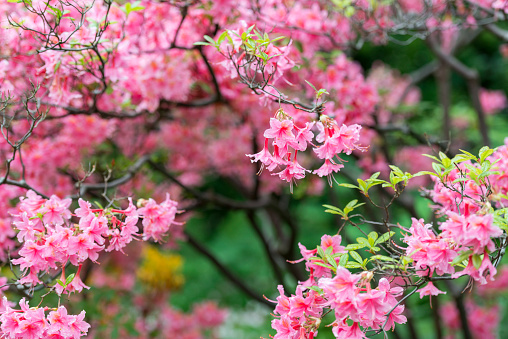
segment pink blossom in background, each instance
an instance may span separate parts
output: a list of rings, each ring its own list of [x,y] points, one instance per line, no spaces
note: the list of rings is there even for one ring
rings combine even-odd
[[[506,96],[504,92],[500,90],[488,90],[482,88],[480,91],[480,101],[482,108],[486,114],[492,115],[497,113],[503,109],[507,106],[507,100]]]
[[[481,306],[475,303],[472,299],[468,299],[465,303],[469,328],[474,338],[480,338],[493,339],[498,338],[497,332],[500,321],[499,306]],[[440,315],[445,325],[451,334],[451,338],[455,338],[455,333],[460,330],[461,325],[459,313],[454,304],[448,303],[441,307],[440,311]]]
[[[501,45],[500,45],[499,49],[501,54],[504,58],[508,58],[508,44],[503,44]]]

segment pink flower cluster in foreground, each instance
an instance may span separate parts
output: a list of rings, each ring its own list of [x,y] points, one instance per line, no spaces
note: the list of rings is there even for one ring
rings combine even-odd
[[[349,154],[356,149],[364,150],[358,145],[361,127],[356,124],[349,126],[344,125],[340,126],[332,119],[324,115],[320,116],[321,121],[316,124],[319,131],[315,141],[323,144],[317,146],[312,143],[314,135],[311,130],[315,124],[307,122],[305,126],[299,127],[294,124],[292,118],[279,109],[275,118],[270,118],[270,128],[264,132],[265,142],[263,150],[255,154],[247,154],[254,162],[261,161],[261,170],[265,167],[271,172],[280,166],[283,168],[281,172],[271,173],[292,184],[295,180],[304,178],[306,172],[311,172],[298,163],[297,156],[299,152],[306,151],[308,144],[312,145],[318,158],[325,161],[321,167],[313,172],[321,177],[326,176],[330,177],[332,173],[337,172],[344,167],[343,160],[337,156],[342,153]],[[270,146],[274,148],[270,152]]]
[[[447,220],[440,225],[441,233],[436,236],[430,224],[424,225],[423,219],[417,220],[413,218],[412,226],[403,240],[407,245],[406,255],[412,258],[418,275],[432,277],[434,273],[440,276],[444,274],[451,274],[453,279],[464,275],[468,275],[482,285],[487,283],[486,274],[492,280],[497,271],[490,259],[488,254],[496,248],[492,239],[501,236],[503,232],[499,227],[493,224],[493,214],[477,214],[461,215],[455,212],[446,212]],[[462,271],[456,272],[456,266],[452,265],[453,260],[461,253],[468,253],[466,259],[468,264]],[[444,293],[436,288],[430,281],[427,286],[419,290],[421,297],[425,295],[436,295]],[[481,259],[479,266],[475,266],[473,260],[474,255]]]
[[[468,166],[474,166],[469,162],[463,162],[458,165],[458,169],[451,171],[445,179],[445,183],[435,179],[434,188],[429,193],[436,204],[435,208],[440,215],[444,216],[446,220],[440,224],[439,228],[442,232],[436,236],[430,225],[423,226],[423,220],[418,221],[414,219],[410,230],[411,236],[405,236],[404,241],[408,246],[406,252],[415,262],[415,267],[421,270],[418,275],[431,277],[434,272],[439,275],[452,274],[453,279],[467,274],[482,284],[487,283],[486,277],[492,280],[497,271],[488,255],[496,248],[492,239],[500,237],[504,232],[494,223],[494,215],[481,202],[483,192],[482,188],[473,180],[462,176],[469,171]],[[500,169],[499,173],[490,175],[490,182],[494,183],[492,197],[496,202],[497,196],[506,191],[506,180],[502,180],[506,175],[502,164],[496,164],[494,169]],[[466,257],[467,265],[462,271],[456,272],[456,266],[450,265],[454,258],[463,253],[468,253]],[[492,161],[501,157],[506,150],[506,145],[498,149],[491,157]],[[437,289],[425,291],[434,295],[438,293]],[[476,258],[476,266],[473,262]]]
[[[273,339],[304,338],[313,339],[316,335],[325,309],[332,309],[336,317],[333,323],[333,332],[336,338],[365,338],[364,332],[369,329],[376,330],[387,330],[394,327],[396,323],[402,324],[406,322],[406,318],[402,313],[404,309],[404,305],[397,305],[397,297],[401,296],[403,291],[402,287],[391,287],[389,281],[385,278],[380,279],[377,287],[373,288],[371,284],[373,276],[371,272],[364,272],[360,274],[354,274],[344,267],[339,266],[334,273],[329,269],[318,264],[320,260],[312,260],[318,249],[308,250],[301,244],[300,249],[306,263],[307,270],[310,271],[310,279],[297,287],[296,294],[289,297],[285,296],[282,286],[278,287],[280,295],[275,302],[277,304],[275,308],[276,319],[272,320],[272,326],[277,332]],[[331,247],[331,255],[339,253],[345,253],[345,248],[340,245],[342,237],[338,235],[332,236],[324,235],[322,239],[321,247],[325,250]]]
[[[96,263],[100,251],[121,251],[130,242],[140,236],[145,240],[160,241],[171,225],[175,223],[175,217],[177,212],[177,203],[171,200],[168,195],[164,203],[158,204],[153,200],[141,200],[137,203],[144,207],[137,208],[129,198],[129,207],[125,210],[113,209],[92,209],[90,202],[79,199],[79,206],[72,215],[70,209],[71,199],[61,199],[53,195],[48,199],[44,199],[32,191],[28,191],[26,198],[21,198],[17,208],[18,214],[13,215],[15,219],[14,224],[18,231],[17,238],[23,244],[19,252],[19,258],[12,260],[13,264],[20,265],[20,269],[27,274],[17,282],[24,284],[36,285],[42,283],[39,279],[41,273],[46,273],[53,269],[62,268],[62,280],[65,281],[65,267],[68,262],[75,266],[79,266],[78,272],[70,284],[64,289],[58,284],[56,288],[59,293],[79,292],[86,287],[79,278],[79,274],[82,263],[88,259]],[[143,218],[143,233],[139,235],[138,221]],[[77,223],[71,222],[71,217],[76,217]]]
[[[18,339],[22,338],[27,339],[48,338],[61,339],[71,339],[80,338],[88,332],[90,325],[84,321],[85,311],[83,311],[78,315],[69,315],[65,307],[61,306],[56,309],[34,307],[30,307],[24,298],[19,302],[20,310],[16,310],[7,306],[0,316],[0,327],[2,338],[14,339]],[[49,309],[50,311],[46,316],[46,313]],[[4,303],[6,301],[4,296]]]

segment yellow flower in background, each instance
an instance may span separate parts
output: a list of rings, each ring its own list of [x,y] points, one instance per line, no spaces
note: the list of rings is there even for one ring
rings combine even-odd
[[[152,289],[160,291],[166,291],[179,289],[184,284],[184,278],[181,272],[181,268],[183,263],[183,259],[180,255],[162,252],[157,247],[149,245],[143,249],[142,264],[136,271],[137,278],[145,285]]]

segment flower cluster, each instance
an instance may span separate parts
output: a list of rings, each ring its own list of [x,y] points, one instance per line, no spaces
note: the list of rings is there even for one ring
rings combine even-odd
[[[492,263],[489,256],[496,248],[493,239],[500,237],[503,233],[502,229],[494,222],[494,215],[491,209],[491,203],[485,200],[491,197],[486,195],[491,190],[482,184],[474,176],[474,171],[481,170],[479,164],[468,161],[461,162],[441,180],[435,180],[435,185],[430,194],[436,204],[435,209],[447,219],[438,227],[442,231],[438,237],[450,245],[443,244],[441,257],[437,262],[442,259],[447,262],[441,264],[447,267],[446,273],[452,273],[453,279],[467,274],[482,284],[488,283],[485,277],[488,273],[491,281],[496,273],[496,268]],[[502,195],[505,172],[501,165],[495,164],[500,172],[489,171],[488,183],[493,182],[492,191],[496,193],[492,197],[495,202],[502,200]],[[459,272],[454,272],[455,268],[447,265],[452,262],[454,255],[459,255],[461,260],[453,264],[460,264],[465,259],[465,268]],[[489,158],[492,162],[498,159],[503,160],[503,146]],[[418,253],[412,252],[412,259],[421,257],[426,252]],[[484,165],[490,165],[490,160],[485,160]],[[429,276],[434,272],[431,268]],[[444,255],[445,251],[451,255]]]
[[[409,234],[405,236],[403,240],[407,244],[406,255],[410,256],[414,261],[414,267],[421,271],[417,272],[420,276],[431,275],[435,272],[439,275],[454,273],[454,268],[449,264],[457,255],[457,250],[453,249],[455,246],[451,240],[441,234],[436,236],[430,224],[425,225],[423,219],[418,220],[413,217],[411,226],[409,230]]]
[[[387,330],[394,327],[396,323],[402,324],[406,322],[406,317],[402,315],[404,309],[404,305],[399,305],[396,298],[402,295],[403,289],[400,287],[391,287],[389,281],[385,278],[380,279],[377,289],[371,288],[370,280],[372,279],[372,273],[367,272],[364,274],[353,274],[343,267],[339,267],[335,277],[331,278],[323,278],[318,282],[318,286],[323,289],[324,295],[327,299],[331,308],[334,309],[336,320],[334,329],[334,333],[337,338],[365,338],[364,334],[359,328],[360,325],[364,330],[371,328],[375,330],[380,329]],[[354,322],[351,327],[347,323],[348,319]]]
[[[75,339],[87,334],[90,325],[84,321],[85,311],[77,315],[69,315],[65,307],[61,306],[56,309],[34,307],[30,307],[24,298],[19,303],[21,309],[15,310],[7,306],[0,316],[0,327],[2,338],[14,339],[25,338],[46,338]],[[46,315],[45,311],[51,311]]]
[[[315,124],[307,122],[302,128],[295,125],[291,117],[282,110],[278,110],[275,118],[270,118],[270,128],[264,132],[265,141],[263,150],[255,154],[247,154],[254,162],[261,161],[261,170],[265,167],[271,172],[280,166],[285,167],[282,171],[271,174],[278,176],[292,185],[295,180],[304,178],[306,172],[310,172],[298,163],[297,156],[299,151],[305,151],[310,143],[314,147],[314,151],[318,158],[326,161],[321,167],[313,172],[321,177],[328,176],[331,185],[330,177],[332,173],[337,172],[344,167],[343,160],[337,156],[342,153],[349,154],[355,149],[364,150],[358,145],[361,126],[355,124],[350,126],[343,125],[339,127],[335,121],[326,115],[321,115],[320,122],[316,123],[319,133],[315,140],[323,145],[315,146],[312,142],[314,135],[311,130]],[[271,145],[273,149],[273,155],[270,149]]]
[[[280,339],[297,337],[298,338],[313,338],[317,333],[324,307],[326,303],[325,299],[319,295],[316,291],[311,290],[304,292],[302,286],[298,286],[296,290],[296,294],[289,297],[285,296],[283,287],[279,284],[278,288],[280,295],[274,302],[277,303],[274,313],[279,316],[272,321],[272,326],[277,332],[273,339]]]
[[[367,271],[360,274],[354,274],[344,267],[339,265],[340,255],[346,253],[346,248],[340,245],[341,239],[340,235],[330,236],[326,235],[322,237],[321,249],[327,252],[330,257],[335,257],[337,262],[337,268],[333,270],[317,257],[318,249],[308,250],[301,244],[300,249],[311,278],[297,287],[296,294],[289,297],[285,296],[282,286],[278,287],[280,296],[273,302],[277,304],[275,308],[276,319],[272,320],[272,326],[277,332],[273,339],[298,338],[312,338],[317,334],[325,308],[334,311],[333,332],[336,338],[365,338],[365,330],[387,330],[394,327],[396,323],[402,324],[406,322],[406,318],[402,313],[405,307],[399,304],[396,298],[402,295],[403,289],[399,287],[392,287],[386,278],[381,278],[374,289],[371,284],[374,275]]]
[[[90,202],[79,199],[79,206],[72,215],[70,209],[71,199],[61,199],[53,195],[48,199],[44,199],[32,191],[28,191],[26,198],[21,198],[17,207],[18,213],[14,215],[15,219],[14,224],[18,231],[17,238],[23,245],[19,252],[20,257],[12,261],[14,265],[19,265],[22,271],[28,271],[27,275],[20,279],[18,283],[36,285],[40,283],[39,274],[48,272],[52,269],[62,268],[63,281],[65,281],[65,267],[68,262],[75,266],[79,266],[78,272],[72,281],[65,288],[65,292],[80,291],[86,286],[80,281],[79,274],[82,263],[88,259],[96,263],[100,251],[121,251],[127,244],[140,235],[138,225],[139,218],[143,218],[144,229],[142,234],[143,240],[149,240],[160,241],[173,223],[177,212],[177,203],[171,200],[168,195],[165,201],[159,205],[153,200],[138,202],[145,207],[137,209],[129,198],[129,207],[125,210],[111,209],[92,209]],[[58,293],[64,292],[61,286],[56,286]],[[73,216],[77,219],[77,223],[70,222]]]
[[[318,249],[308,250],[303,244],[298,244],[303,258],[299,261],[305,260],[306,270],[310,272],[309,280],[303,283],[304,286],[311,286],[315,284],[316,279],[324,277],[328,278],[332,277],[333,272],[330,268],[323,266],[324,262],[323,260],[317,258]],[[341,245],[342,237],[339,235],[332,236],[324,234],[321,238],[320,246],[324,251],[329,250],[331,255],[335,255],[347,253],[345,247]],[[339,263],[340,258],[337,256],[334,260]]]

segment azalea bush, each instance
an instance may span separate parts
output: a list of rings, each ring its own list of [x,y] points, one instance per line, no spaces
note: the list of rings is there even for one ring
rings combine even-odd
[[[497,0],[300,1],[11,0],[1,3],[0,78],[1,133],[0,214],[0,332],[4,338],[199,338],[240,337],[226,330],[249,298],[262,305],[266,319],[254,335],[282,339],[401,337],[496,338],[503,315],[502,294],[508,287],[508,272],[502,265],[507,244],[508,154],[505,83],[508,2]]]

